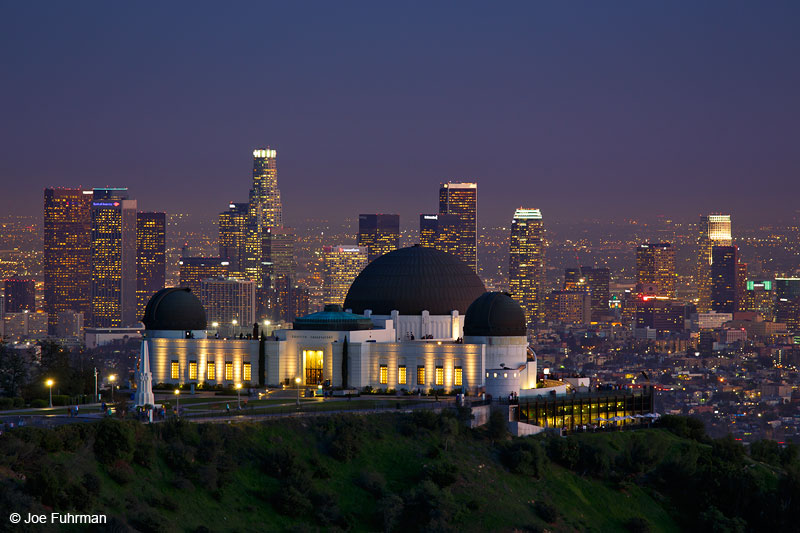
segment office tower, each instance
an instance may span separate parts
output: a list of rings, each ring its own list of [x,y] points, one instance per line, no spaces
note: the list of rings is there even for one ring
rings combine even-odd
[[[59,313],[56,332],[55,333],[58,338],[82,338],[84,327],[84,317],[83,313],[70,310]]]
[[[745,297],[748,274],[748,264],[739,262],[736,268],[736,311],[746,311],[747,302]]]
[[[293,228],[283,227],[277,228],[266,228],[262,233],[261,271],[262,275],[261,286],[259,297],[261,310],[263,315],[273,319],[278,319],[276,284],[278,278],[283,277],[294,280],[294,246],[296,238]]]
[[[575,325],[589,323],[591,319],[591,296],[589,292],[585,290],[563,290],[559,291],[552,291],[544,297],[544,303],[545,313],[547,321]]]
[[[516,210],[511,225],[509,271],[509,284],[512,297],[521,305],[525,312],[528,324],[543,322],[545,313],[544,304],[544,245],[543,236],[544,232],[542,215],[539,209],[525,209],[521,208]]]
[[[281,275],[277,279],[275,283],[276,303],[276,314],[275,319],[286,322],[290,322],[299,317],[305,316],[309,314],[309,289],[303,285],[296,283],[288,276]]]
[[[441,184],[439,192],[439,215],[449,214],[457,216],[459,221],[457,233],[458,237],[455,255],[463,261],[477,273],[477,183],[464,183],[448,182]]]
[[[236,334],[240,331],[251,332],[256,319],[256,283],[251,280],[241,280],[222,276],[211,278],[206,278],[201,281],[200,299],[206,311],[207,323],[215,329]]]
[[[248,233],[245,243],[245,257],[243,267],[245,278],[254,280],[261,285],[261,250],[263,233],[267,227],[282,227],[282,207],[280,193],[277,182],[276,150],[268,149],[257,149],[253,151],[253,184],[249,196],[248,221]]]
[[[586,266],[578,268],[565,268],[564,290],[571,291],[588,291],[591,296],[591,321],[600,321],[609,315],[610,287],[610,273],[609,269],[604,267],[598,268]]]
[[[145,307],[151,296],[165,287],[166,279],[165,241],[165,227],[166,217],[164,212],[139,212],[137,216],[137,259],[136,263],[137,269],[137,317],[141,318],[144,314]]]
[[[347,293],[353,281],[369,262],[366,247],[338,245],[340,246],[324,246],[323,296],[325,304],[334,304],[343,305]]]
[[[201,286],[201,281],[207,278],[228,277],[228,261],[221,258],[213,257],[182,257],[179,262],[179,286],[190,288],[193,293],[199,297]]]
[[[399,248],[400,231],[399,228],[399,215],[393,214],[359,214],[358,245],[368,248],[368,261],[370,262],[380,256]]]
[[[52,333],[56,332],[58,313],[69,309],[88,314],[91,308],[91,215],[92,191],[80,189],[58,188],[49,188],[44,190],[44,301],[44,308],[48,315],[48,330]]]
[[[657,289],[654,295],[673,299],[677,297],[676,283],[677,277],[675,262],[675,251],[669,242],[640,244],[636,249],[636,261],[637,283],[644,287],[652,285]]]
[[[800,331],[800,278],[779,277],[775,279],[774,290],[775,288],[775,308],[776,322],[786,323],[788,331],[793,332]]]
[[[698,312],[707,312],[712,309],[711,296],[711,281],[712,247],[717,246],[732,246],[731,219],[730,215],[703,215],[700,221],[700,232],[698,242],[698,260],[696,281],[698,300],[697,308]]]
[[[689,315],[686,305],[680,304],[672,301],[668,298],[663,296],[641,296],[636,299],[635,312],[635,328],[640,329],[648,328],[653,329],[660,333],[679,332],[685,330],[685,320]]]
[[[772,280],[748,280],[745,285],[744,300],[744,310],[758,313],[767,321],[772,321],[775,316],[775,308],[773,282]]]
[[[456,256],[461,258],[460,254],[460,234],[461,220],[458,215],[440,214],[422,214],[420,217],[420,245],[424,247],[431,247]]]
[[[5,297],[4,308],[4,313],[20,313],[25,311],[32,312],[36,311],[35,304],[35,281],[22,279],[6,279],[4,282],[4,293]]]
[[[738,249],[734,246],[713,246],[712,251],[711,280],[711,298],[713,311],[721,313],[733,313],[737,311],[738,259]]]
[[[248,203],[230,203],[228,210],[220,213],[218,219],[219,241],[219,257],[229,262],[229,273],[231,277],[244,278],[244,271],[242,267],[245,255],[245,250],[248,228]]]
[[[136,201],[128,199],[128,190],[124,188],[101,188],[93,190],[93,197],[91,214],[92,290],[92,299],[90,324],[94,327],[118,327],[134,325],[138,320],[137,313],[136,288],[137,284],[136,271],[136,226],[137,222]]]

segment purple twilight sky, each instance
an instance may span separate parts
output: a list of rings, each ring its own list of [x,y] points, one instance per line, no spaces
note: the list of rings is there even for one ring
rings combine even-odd
[[[311,215],[339,220],[363,212],[399,212],[405,225],[420,212],[435,211],[438,182],[449,179],[478,180],[481,224],[507,223],[516,206],[539,207],[550,220],[639,217],[661,213],[693,220],[701,212],[726,211],[743,221],[772,221],[790,216],[800,195],[800,3],[796,2],[355,2],[1,2],[0,14],[0,213],[41,214],[42,188],[49,186],[128,186],[142,209],[214,215],[232,201],[247,201],[253,148],[269,145],[278,150],[279,180],[289,223]]]

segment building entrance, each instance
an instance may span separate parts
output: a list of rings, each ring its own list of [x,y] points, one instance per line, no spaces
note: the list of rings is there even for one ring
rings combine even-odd
[[[323,373],[323,362],[324,358],[322,350],[303,350],[303,354],[305,374],[305,385],[315,385],[322,384],[324,380]]]

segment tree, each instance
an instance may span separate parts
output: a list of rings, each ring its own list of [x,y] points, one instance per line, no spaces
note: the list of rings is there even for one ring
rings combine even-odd
[[[490,415],[487,427],[489,436],[492,440],[501,440],[506,438],[508,434],[507,420],[502,411],[493,411]]]
[[[3,344],[0,344],[0,386],[6,396],[13,397],[18,396],[20,391],[28,382],[30,373],[31,361],[27,350],[21,350],[10,348]]]
[[[260,387],[264,386],[266,381],[265,377],[266,371],[266,367],[265,345],[266,337],[262,331],[259,341],[259,347],[258,358],[259,365],[258,374],[258,383]]]

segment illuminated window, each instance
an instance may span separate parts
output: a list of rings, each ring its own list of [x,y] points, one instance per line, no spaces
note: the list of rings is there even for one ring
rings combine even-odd
[[[444,383],[444,374],[443,367],[439,366],[437,366],[435,370],[435,383],[438,387],[438,385],[443,385]]]
[[[190,362],[189,365],[189,379],[192,380],[197,380],[197,362]]]
[[[418,366],[417,369],[417,384],[420,385],[424,385],[426,376],[425,375],[425,367],[423,366]]]
[[[463,372],[462,367],[455,367],[454,372],[454,385],[457,386],[462,386],[463,382],[462,383],[463,377]]]
[[[207,380],[212,381],[216,379],[215,372],[215,363],[211,362],[209,362],[207,366]]]
[[[407,384],[407,379],[406,366],[399,366],[398,369],[398,384],[402,384],[403,385]]]
[[[382,384],[387,384],[388,382],[388,369],[387,365],[380,365],[379,374],[379,383]]]
[[[231,362],[226,362],[225,365],[225,380],[229,381],[233,380],[233,363]]]
[[[247,382],[251,381],[251,363],[244,363],[243,366],[243,381]]]
[[[170,376],[171,374],[171,379],[175,380],[179,379],[179,363],[176,361],[172,361],[171,364],[171,369]]]

